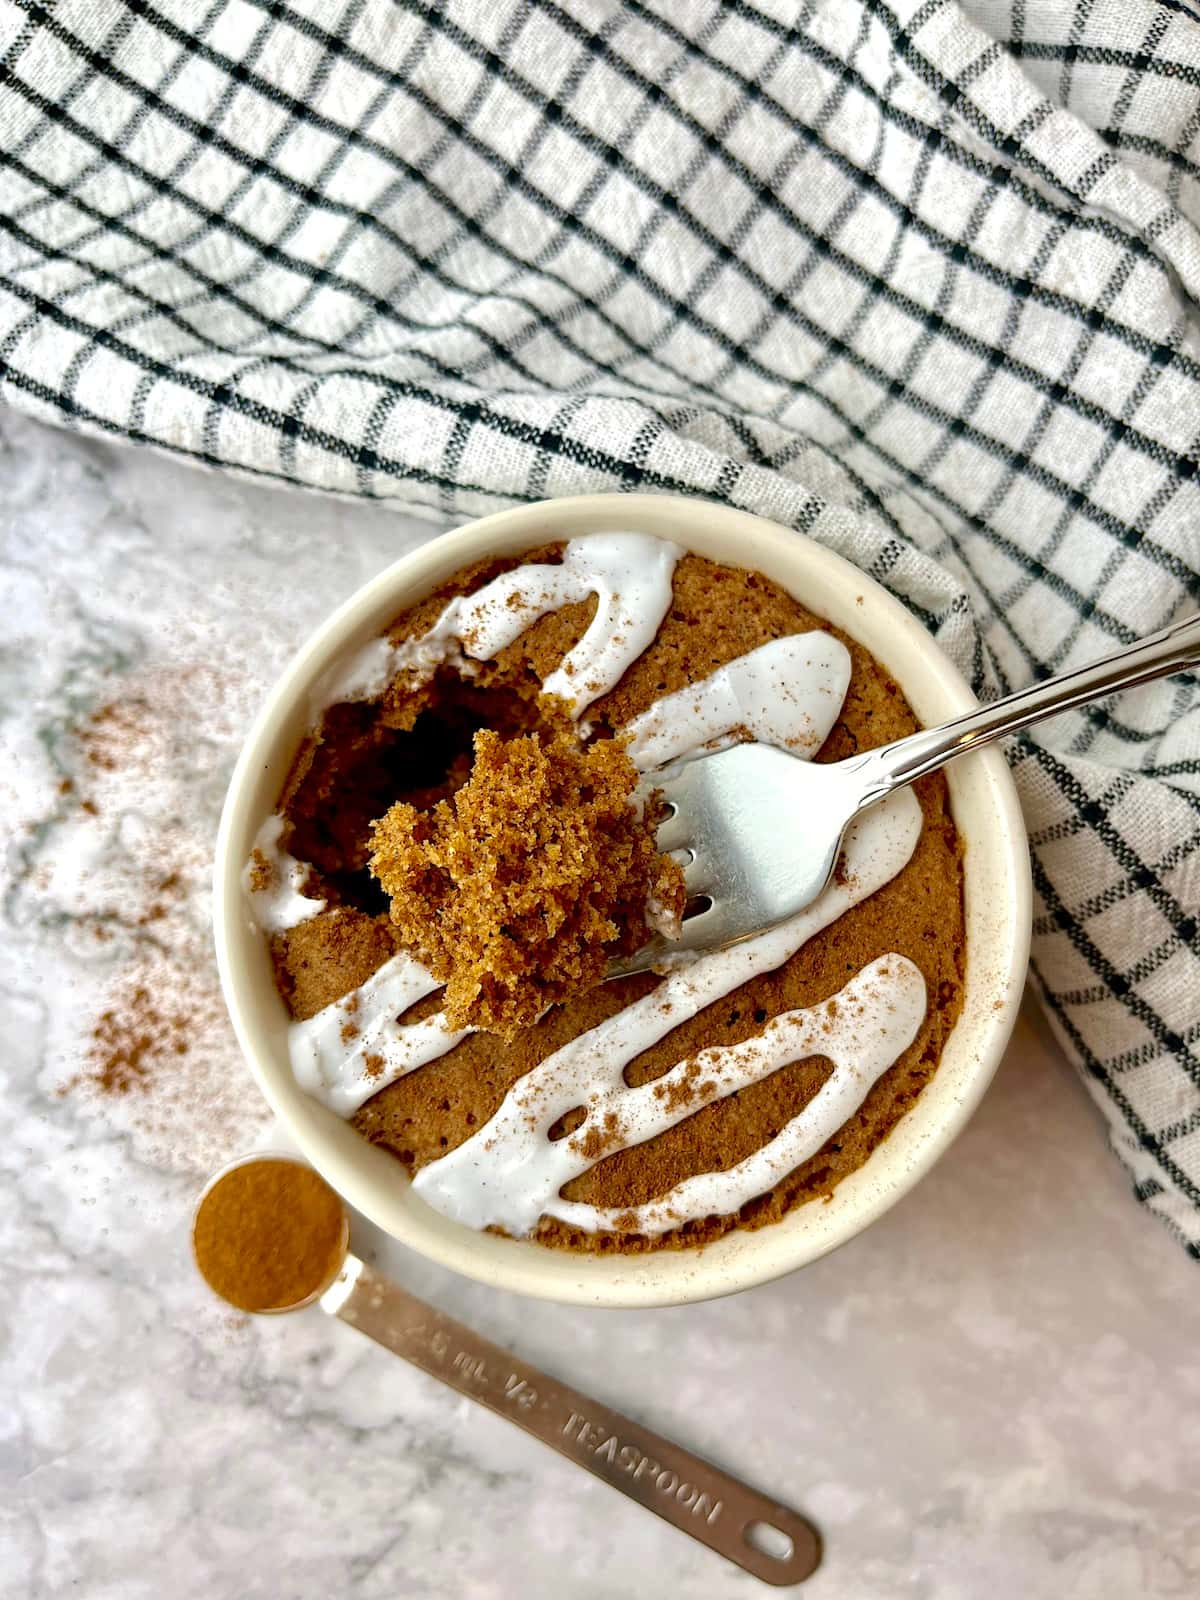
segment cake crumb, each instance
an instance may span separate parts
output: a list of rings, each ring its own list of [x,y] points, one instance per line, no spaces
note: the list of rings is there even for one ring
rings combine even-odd
[[[251,854],[248,882],[250,891],[256,893],[267,891],[272,887],[275,876],[275,869],[262,850],[256,847]]]
[[[533,733],[504,738],[489,728],[476,732],[471,777],[453,796],[426,811],[398,802],[374,825],[369,868],[390,898],[390,917],[400,939],[446,986],[442,1007],[450,1028],[476,1027],[511,1038],[552,1006],[599,983],[612,957],[633,953],[649,938],[649,902],[680,918],[685,894],[681,869],[654,846],[657,815],[650,806],[639,816],[632,799],[639,775],[618,740],[600,740],[584,748],[566,720]]]

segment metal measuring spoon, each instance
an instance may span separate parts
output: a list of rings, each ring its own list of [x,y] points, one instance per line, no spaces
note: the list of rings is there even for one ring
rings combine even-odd
[[[804,1518],[677,1445],[547,1375],[405,1291],[349,1251],[349,1215],[331,1189],[328,1193],[341,1209],[341,1239],[323,1269],[321,1281],[305,1284],[303,1296],[289,1305],[257,1305],[256,1312],[277,1314],[315,1304],[437,1379],[507,1419],[614,1488],[769,1585],[792,1586],[806,1580],[820,1563],[821,1547],[817,1531]],[[209,1181],[198,1203],[191,1237],[195,1254],[196,1226],[215,1190],[239,1167],[285,1161],[310,1171],[303,1163],[282,1155],[254,1154],[231,1164]],[[271,1246],[272,1238],[245,1240],[244,1231],[226,1243]],[[221,1292],[197,1254],[197,1265],[214,1291]]]

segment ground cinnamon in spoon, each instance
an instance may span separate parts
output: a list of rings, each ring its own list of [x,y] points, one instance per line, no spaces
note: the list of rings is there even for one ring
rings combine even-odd
[[[235,1165],[215,1181],[199,1203],[193,1227],[193,1251],[201,1274],[216,1293],[238,1309],[251,1313],[292,1309],[324,1289],[335,1276],[346,1253],[346,1215],[341,1200],[316,1172],[294,1160],[266,1157]]]

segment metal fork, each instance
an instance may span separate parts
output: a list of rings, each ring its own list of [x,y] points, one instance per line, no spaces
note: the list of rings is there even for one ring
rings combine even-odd
[[[657,833],[658,847],[682,863],[688,898],[709,902],[685,917],[679,940],[657,937],[634,955],[609,967],[608,978],[654,969],[678,953],[723,948],[749,938],[799,912],[820,894],[832,876],[847,827],[860,812],[955,758],[1054,715],[1200,662],[1200,616],[1199,612],[1105,658],[981,706],[949,722],[837,763],[814,764],[764,744],[743,744],[673,765],[642,780],[645,794],[660,790],[668,811]]]

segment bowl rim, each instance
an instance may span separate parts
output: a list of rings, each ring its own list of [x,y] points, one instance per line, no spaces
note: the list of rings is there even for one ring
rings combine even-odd
[[[240,878],[254,833],[272,808],[308,717],[308,692],[334,659],[382,630],[389,618],[425,596],[455,571],[488,554],[518,553],[557,538],[617,528],[651,532],[730,563],[767,571],[813,610],[860,640],[894,675],[922,721],[946,719],[978,704],[964,678],[921,623],[875,581],[824,544],[755,515],[709,500],[650,494],[596,494],[522,504],[439,534],[387,567],[348,597],[307,639],[275,682],[244,740],[227,792],[215,848],[213,922],[220,983],[243,1056],[266,1099],[303,1154],[345,1200],[388,1233],[419,1253],[491,1286],[566,1303],[616,1307],[666,1306],[714,1298],[781,1277],[842,1245],[898,1202],[938,1160],[969,1120],[1000,1061],[1019,1008],[1029,950],[1032,896],[1026,832],[1013,779],[998,748],[985,749],[947,769],[956,824],[964,839],[969,931],[964,1008],[942,1051],[937,1070],[905,1117],[828,1199],[797,1206],[776,1222],[758,1229],[736,1228],[705,1246],[630,1255],[563,1251],[468,1228],[444,1218],[413,1194],[402,1166],[297,1087],[278,1046],[285,1020],[262,939],[245,906]]]

